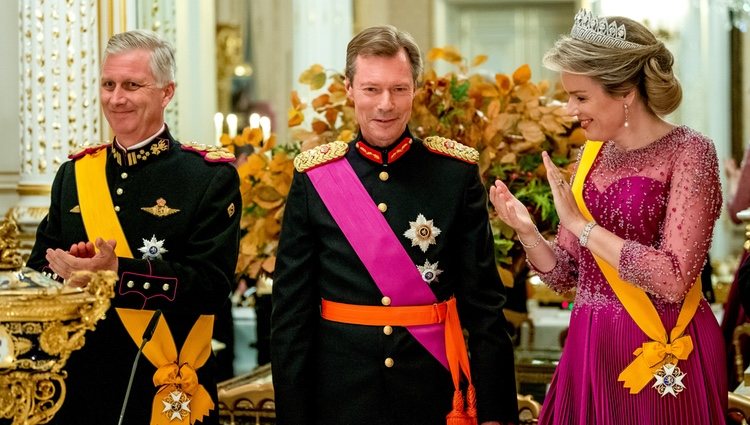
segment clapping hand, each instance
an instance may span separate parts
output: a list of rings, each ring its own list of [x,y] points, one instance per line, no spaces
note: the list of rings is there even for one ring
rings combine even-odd
[[[64,251],[61,249],[48,249],[46,253],[46,258],[49,263],[49,267],[60,276],[67,280],[71,278],[72,274],[77,271],[91,271],[108,270],[117,271],[118,265],[118,258],[114,251],[116,244],[114,240],[105,241],[101,238],[97,238],[94,244],[88,242],[80,242],[71,246],[70,251]],[[68,285],[76,287],[85,287],[88,283],[88,278],[75,278],[66,282]],[[98,252],[95,251],[94,246],[98,247]]]

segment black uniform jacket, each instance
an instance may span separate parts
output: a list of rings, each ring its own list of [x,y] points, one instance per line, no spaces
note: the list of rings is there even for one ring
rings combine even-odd
[[[271,352],[278,425],[314,424],[369,425],[444,425],[452,404],[453,386],[449,372],[403,327],[386,328],[337,323],[320,319],[320,299],[362,305],[381,305],[382,294],[332,218],[306,174],[296,172],[288,198],[282,228],[274,279]],[[445,300],[455,295],[463,327],[468,329],[472,374],[477,391],[479,420],[518,421],[512,345],[506,332],[502,307],[505,297],[495,263],[492,235],[488,220],[486,191],[479,177],[477,165],[428,151],[420,140],[414,139],[407,151],[401,155],[404,144],[398,141],[386,149],[369,148],[358,151],[357,145],[361,138],[350,142],[345,156],[417,267],[428,262],[441,272],[430,285],[438,300]],[[404,234],[421,214],[441,231],[425,253]],[[408,129],[401,138],[411,138]]]
[[[113,307],[154,310],[161,309],[173,335],[178,352],[199,314],[213,314],[228,299],[237,258],[241,204],[237,171],[228,163],[209,163],[197,152],[185,150],[166,130],[149,144],[128,154],[114,144],[107,148],[106,176],[113,203],[134,259],[119,258],[119,270],[112,307],[93,332],[87,332],[85,346],[72,354],[67,364],[67,398],[53,423],[68,425],[117,423],[137,347],[123,326]],[[88,240],[79,210],[73,159],[63,164],[57,173],[52,188],[50,210],[38,228],[36,240],[27,265],[38,270],[47,271],[46,248],[70,249],[71,244]],[[152,399],[157,389],[151,381],[156,368],[142,355],[139,361],[124,420],[124,424],[148,424],[150,419]],[[199,382],[209,391],[216,404],[215,365],[212,357],[198,372]],[[214,409],[204,423],[218,424],[218,412]],[[151,249],[152,258],[142,259],[147,248]]]

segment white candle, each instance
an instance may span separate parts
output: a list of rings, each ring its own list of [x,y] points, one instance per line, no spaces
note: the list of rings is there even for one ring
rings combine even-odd
[[[260,115],[257,113],[252,113],[250,116],[249,120],[250,128],[259,128],[260,126]]]
[[[228,114],[226,119],[227,121],[228,131],[229,137],[233,139],[237,134],[237,124],[238,120],[236,115],[234,114]]]
[[[263,140],[266,141],[269,139],[271,131],[271,125],[270,118],[266,116],[262,116],[259,120],[259,124],[262,131],[263,136]]]
[[[215,138],[215,142],[217,146],[221,146],[221,136],[223,132],[223,125],[224,117],[221,112],[217,112],[214,116]]]

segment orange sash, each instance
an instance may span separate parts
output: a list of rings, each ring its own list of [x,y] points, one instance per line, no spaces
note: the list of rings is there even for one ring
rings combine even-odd
[[[453,400],[453,410],[447,417],[447,425],[477,425],[476,396],[470,373],[468,355],[456,305],[455,297],[445,302],[419,306],[374,306],[347,304],[330,301],[323,299],[321,303],[321,317],[327,320],[344,323],[373,326],[412,326],[445,323],[445,339],[446,353],[455,388]],[[459,389],[461,370],[469,382],[466,397],[468,406],[464,407],[463,397]]]

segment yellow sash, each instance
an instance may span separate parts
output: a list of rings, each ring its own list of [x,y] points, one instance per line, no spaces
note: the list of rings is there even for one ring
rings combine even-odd
[[[625,388],[629,388],[631,394],[637,394],[653,377],[654,372],[668,362],[676,365],[679,360],[686,360],[693,349],[692,337],[682,334],[694,316],[702,296],[700,278],[695,282],[685,298],[675,326],[668,335],[659,315],[651,301],[643,290],[621,279],[616,269],[592,253],[595,260],[614,292],[632,319],[650,340],[634,351],[635,359],[619,374],[618,381],[622,381]],[[587,220],[594,220],[583,199],[583,186],[589,171],[603,143],[587,141],[572,186],[573,193],[580,210]]]
[[[208,392],[198,381],[196,370],[203,366],[210,356],[213,324],[213,315],[201,315],[192,328],[178,356],[174,341],[164,316],[160,317],[151,340],[146,345],[143,351],[144,356],[158,369],[153,378],[154,384],[159,388],[153,399],[151,425],[167,425],[176,423],[191,424],[207,415],[215,407]],[[139,347],[141,345],[143,333],[152,316],[153,311],[116,308],[118,314],[131,337]]]
[[[78,159],[75,163],[76,182],[80,209],[86,232],[90,241],[94,242],[98,236],[105,240],[114,239],[117,243],[115,249],[117,256],[125,258],[134,258],[126,239],[113,205],[111,196],[107,182],[105,170],[107,149],[101,149]]]
[[[159,389],[153,399],[151,425],[166,425],[174,422],[191,424],[203,418],[215,406],[210,396],[203,386],[199,384],[196,371],[210,358],[213,316],[203,316],[198,319],[185,342],[178,358],[174,341],[164,317],[160,317],[153,337],[145,347],[143,352],[146,357],[157,369],[152,380]],[[129,258],[133,256],[114,208],[105,173],[107,149],[102,149],[76,160],[75,164],[76,182],[80,209],[87,235],[92,242],[98,237],[117,240],[115,252],[119,257]],[[141,345],[143,332],[153,314],[152,310],[135,310],[116,308],[117,312],[126,329],[137,346]]]

